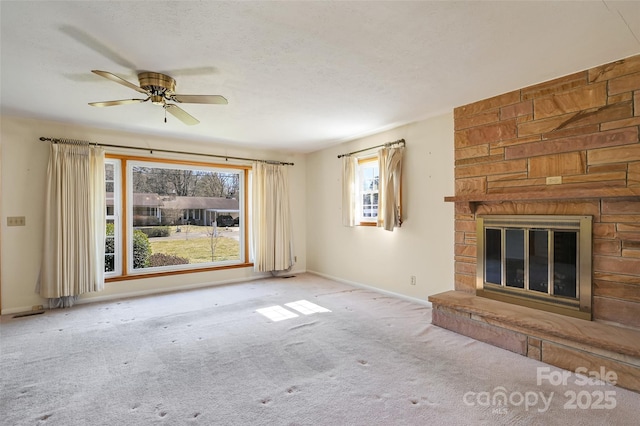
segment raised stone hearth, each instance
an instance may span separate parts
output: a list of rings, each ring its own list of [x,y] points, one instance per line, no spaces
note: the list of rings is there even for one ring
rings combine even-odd
[[[433,324],[525,356],[572,371],[582,368],[588,371],[601,371],[602,366],[607,371],[615,372],[618,386],[640,392],[640,331],[607,324],[592,322],[479,297],[465,292],[451,291],[428,297],[433,306]]]
[[[455,143],[455,195],[444,199],[455,204],[455,291],[432,296],[435,324],[539,360],[571,370],[581,367],[597,370],[601,367],[616,371],[621,386],[640,392],[640,55],[638,55],[454,109]],[[478,279],[477,218],[488,215],[523,215],[588,216],[592,218],[591,297],[591,314],[585,319],[578,319],[477,296]]]

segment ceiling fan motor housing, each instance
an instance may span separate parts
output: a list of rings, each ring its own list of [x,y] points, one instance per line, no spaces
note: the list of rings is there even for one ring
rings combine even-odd
[[[152,103],[159,105],[164,105],[165,100],[170,100],[171,96],[175,93],[175,88],[176,84],[173,78],[164,74],[152,72],[144,72],[137,75],[138,76],[140,87],[150,92],[150,96]]]

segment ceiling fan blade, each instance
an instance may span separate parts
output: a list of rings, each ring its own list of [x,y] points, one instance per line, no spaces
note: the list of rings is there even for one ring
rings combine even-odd
[[[66,34],[80,43],[115,63],[125,68],[132,70],[136,69],[135,65],[121,56],[114,50],[109,47],[103,42],[80,29],[69,25],[64,25],[60,27],[60,31]]]
[[[105,71],[96,70],[92,70],[92,72],[98,75],[115,82],[130,88],[144,94],[149,95],[149,92],[136,85],[125,80],[112,73]]]
[[[166,104],[163,108],[170,113],[187,125],[195,125],[199,123],[199,120],[198,120],[176,105],[172,104]]]
[[[218,95],[185,95],[175,94],[170,97],[173,101],[181,103],[187,103],[210,104],[228,104],[227,99],[222,96]]]
[[[150,99],[148,98],[146,99],[129,99],[109,101],[99,102],[93,102],[89,103],[89,105],[97,107],[102,107],[122,105],[129,104],[137,103],[141,103],[146,101]]]

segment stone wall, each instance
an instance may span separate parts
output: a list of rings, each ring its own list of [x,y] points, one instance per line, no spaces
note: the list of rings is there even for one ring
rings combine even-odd
[[[640,328],[640,55],[639,55],[460,107],[454,110],[455,130],[455,166],[456,194],[448,200],[456,202],[455,242],[456,290],[475,293],[476,252],[475,217],[479,214],[555,214],[592,215],[594,220],[593,276],[594,284],[593,319]]]

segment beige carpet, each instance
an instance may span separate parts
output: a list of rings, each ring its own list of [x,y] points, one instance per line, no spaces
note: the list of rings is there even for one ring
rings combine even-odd
[[[449,425],[502,424],[545,425],[637,425],[640,394],[607,385],[582,383],[584,378],[570,373],[564,383],[537,382],[538,371],[554,377],[563,371],[431,325],[430,308],[307,274],[288,279],[278,278],[149,297],[86,305],[24,318],[3,317],[0,324],[0,424],[5,425],[409,425],[445,424]],[[280,314],[298,315],[281,321],[272,321],[257,311],[278,305]],[[293,307],[286,304],[303,300],[331,311],[308,313],[314,306],[304,302]]]

